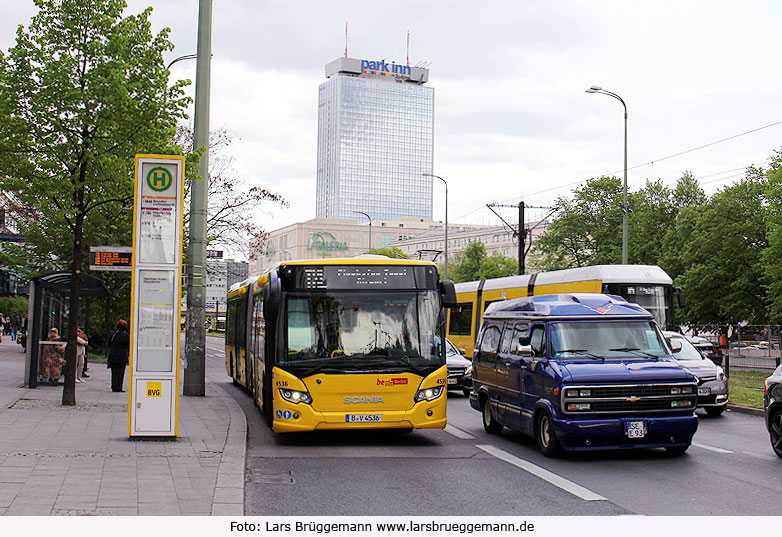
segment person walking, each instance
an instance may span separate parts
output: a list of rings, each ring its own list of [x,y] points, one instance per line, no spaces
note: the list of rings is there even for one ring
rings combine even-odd
[[[17,341],[18,332],[20,328],[21,320],[20,316],[15,312],[11,317],[11,337],[12,341]]]
[[[119,320],[116,325],[115,330],[109,335],[109,347],[107,363],[112,372],[111,377],[111,388],[113,392],[122,392],[125,370],[129,362],[129,347],[130,339],[128,329],[128,323],[124,320]]]
[[[80,327],[77,332],[76,362],[76,377],[75,382],[80,383],[84,382],[82,378],[82,367],[83,369],[86,354],[86,350],[88,343],[88,339],[86,333]]]
[[[47,338],[47,342],[53,342],[44,345],[43,358],[43,377],[48,378],[48,381],[51,385],[57,383],[62,373],[62,366],[64,363],[63,356],[66,347],[62,344],[53,344],[59,341],[58,328],[51,328]]]

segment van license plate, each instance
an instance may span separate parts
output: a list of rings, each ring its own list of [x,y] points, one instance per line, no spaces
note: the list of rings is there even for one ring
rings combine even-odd
[[[346,423],[364,423],[381,422],[383,421],[382,414],[346,414]]]
[[[630,422],[627,422],[627,434],[629,438],[644,438],[645,434],[645,425],[643,421],[634,421]]]

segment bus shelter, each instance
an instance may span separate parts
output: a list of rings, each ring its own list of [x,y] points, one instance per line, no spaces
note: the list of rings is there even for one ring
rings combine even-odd
[[[66,322],[68,317],[68,298],[70,294],[70,286],[71,272],[63,271],[51,273],[36,277],[30,282],[25,371],[25,385],[31,388],[36,387],[41,376],[43,346],[46,342],[48,332],[52,328],[57,328],[61,335],[65,335]],[[80,296],[88,298],[108,296],[107,289],[101,280],[86,274],[80,274]],[[84,324],[85,331],[89,334],[89,306]]]

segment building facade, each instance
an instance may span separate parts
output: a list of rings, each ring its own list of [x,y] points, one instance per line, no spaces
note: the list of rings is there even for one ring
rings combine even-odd
[[[338,218],[359,221],[367,219],[360,213],[366,213],[371,219],[417,218],[427,220],[432,219],[432,178],[421,174],[433,172],[434,89],[423,85],[428,81],[428,70],[384,61],[370,61],[344,57],[329,63],[325,69],[328,80],[319,86],[316,206],[316,218]]]

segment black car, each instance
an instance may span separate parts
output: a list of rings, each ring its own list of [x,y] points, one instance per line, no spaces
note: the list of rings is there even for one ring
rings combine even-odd
[[[449,390],[456,389],[461,389],[465,396],[469,396],[472,388],[472,362],[464,357],[460,351],[446,338],[446,358],[448,374],[447,387]]]
[[[765,416],[766,425],[770,435],[770,439],[774,452],[782,459],[782,364],[765,380],[764,400]]]

